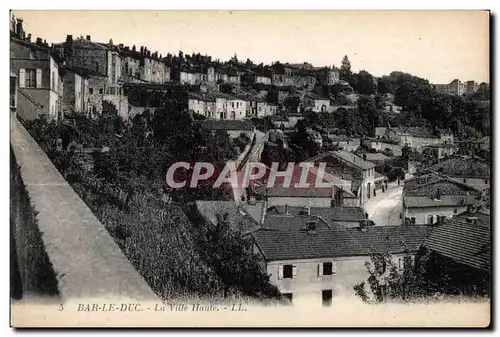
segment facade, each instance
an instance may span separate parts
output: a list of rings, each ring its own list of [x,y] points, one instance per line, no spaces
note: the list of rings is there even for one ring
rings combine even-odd
[[[19,33],[15,32],[10,40],[10,69],[18,78],[17,113],[23,119],[30,120],[35,119],[42,115],[44,115],[50,119],[63,119],[62,108],[63,84],[62,85],[60,68],[63,60],[60,54],[55,51],[39,39],[34,43],[31,42],[31,38],[20,39],[24,34],[21,21],[18,22]]]
[[[206,118],[210,118],[217,119],[216,109],[215,102],[215,98],[208,95],[202,95],[191,93],[190,92],[188,100],[188,110],[201,115],[205,116]]]
[[[429,173],[405,181],[403,192],[402,218],[409,224],[426,224],[430,225],[442,223],[445,219],[450,218],[458,214],[465,212],[470,206],[482,204],[483,193],[477,189],[452,178],[435,173]]]
[[[473,81],[467,81],[465,85],[466,85],[466,89],[465,90],[468,95],[473,94],[477,92],[479,88],[479,84],[477,82]]]
[[[302,105],[305,110],[307,111],[311,111],[319,113],[322,112],[331,112],[330,100],[328,98],[315,95],[311,93],[305,95],[302,101]]]
[[[441,159],[446,158],[453,155],[459,151],[459,147],[458,144],[433,144],[435,145],[430,145],[426,147],[436,152],[437,158],[435,159]]]
[[[460,96],[466,93],[466,83],[464,83],[457,79],[454,79],[453,81],[448,84],[437,84],[434,86],[437,91],[443,93],[451,95],[455,95]]]
[[[350,182],[350,190],[357,196],[357,203],[350,206],[361,206],[374,195],[375,181],[375,164],[367,161],[351,152],[343,151],[330,151],[308,160],[316,163],[325,162],[327,163],[326,171],[329,173],[342,179]]]
[[[402,146],[406,145],[419,152],[422,152],[424,148],[431,145],[446,144],[454,144],[454,136],[450,131],[444,130],[436,130],[434,131],[428,128],[422,127],[406,127],[402,128],[382,127],[377,127],[375,130],[375,137],[379,140],[390,140]]]
[[[89,110],[91,115],[100,114],[103,110],[103,102],[106,101],[112,104],[120,116],[126,118],[128,115],[128,100],[123,94],[121,80],[122,82],[122,60],[119,47],[113,44],[111,39],[108,44],[91,41],[91,35],[73,40],[72,35],[67,35],[66,42],[55,45],[55,48],[64,53],[68,66],[73,68],[84,69],[89,73]]]
[[[10,104],[10,108],[11,116],[16,116],[17,110],[19,88],[19,85],[18,76],[15,74],[11,72],[10,77],[10,101],[9,99]]]
[[[323,182],[328,182],[334,186],[326,187],[321,186],[318,182],[318,166],[312,167],[304,173],[306,179],[305,186],[301,184],[301,175],[305,169],[299,166],[294,166],[291,172],[289,184],[283,177],[277,176],[271,188],[265,188],[268,183],[270,168],[268,168],[268,174],[262,179],[256,182],[259,187],[253,191],[262,198],[268,202],[266,208],[273,206],[314,207],[323,208],[328,208],[336,205],[357,206],[357,201],[356,196],[350,189],[351,182],[345,180],[328,172],[324,172],[323,178]]]
[[[75,114],[79,114],[88,115],[89,111],[89,77],[88,73],[79,69],[68,67],[64,68],[65,72],[63,78],[63,106],[62,108],[64,115]]]
[[[306,303],[311,306],[330,306],[335,298],[348,298],[354,296],[353,286],[367,280],[368,274],[366,269],[365,262],[370,260],[370,252],[381,253],[387,251],[391,253],[395,263],[402,272],[404,249],[399,242],[404,241],[410,254],[415,254],[426,235],[428,229],[424,226],[382,226],[370,227],[367,231],[363,231],[359,228],[345,228],[333,227],[326,229],[320,226],[321,220],[313,221],[306,218],[303,222],[303,227],[299,230],[284,229],[278,230],[268,230],[264,228],[252,233],[254,243],[254,252],[263,257],[265,269],[270,276],[270,281],[277,286],[282,294],[289,299],[292,304],[299,304]]]
[[[462,156],[453,156],[434,165],[423,169],[423,172],[437,172],[480,190],[489,190],[491,185],[490,168],[488,164],[477,158]]]

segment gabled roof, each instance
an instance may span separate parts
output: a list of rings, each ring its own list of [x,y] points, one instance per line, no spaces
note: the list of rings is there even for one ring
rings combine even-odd
[[[376,165],[370,162],[366,161],[362,158],[358,156],[353,153],[345,151],[330,151],[309,159],[307,160],[317,162],[328,157],[334,157],[339,159],[346,164],[351,166],[362,170],[366,170],[371,169],[376,167]]]
[[[426,168],[426,171],[438,172],[442,174],[454,177],[485,178],[490,178],[490,166],[486,163],[476,158],[458,156],[454,156],[444,160],[439,163]]]
[[[432,229],[427,240],[424,242],[424,246],[433,251],[441,255],[449,258],[458,263],[486,271],[490,271],[491,236],[490,227],[485,225],[468,223],[459,219],[452,218],[443,224]]]
[[[307,222],[312,221],[316,223],[316,231],[326,230],[331,228],[331,226],[320,218],[316,216],[300,215],[281,214],[279,215],[274,215],[266,216],[264,223],[261,228],[274,230],[285,231],[305,231],[306,229]]]
[[[362,232],[357,228],[335,228],[309,233],[305,231],[282,231],[261,229],[252,233],[256,244],[264,256],[266,261],[345,257],[356,256],[367,256],[373,251],[382,253],[386,251],[393,254],[416,251],[427,235],[428,227],[419,225],[401,226],[378,226],[370,227],[367,232]]]
[[[474,187],[463,183],[455,179],[453,179],[447,176],[435,173],[430,173],[406,180],[404,185],[403,192],[404,197],[432,197],[437,194],[438,190],[442,196],[446,195],[453,196],[465,196],[470,195],[474,196],[479,194],[481,192]]]
[[[329,223],[337,221],[346,221],[355,222],[366,218],[365,212],[361,207],[349,206],[338,206],[334,207],[330,207],[326,208],[318,207],[310,207],[310,214],[314,216],[318,216]],[[307,207],[279,206],[273,206],[267,209],[267,215],[282,215],[287,213],[291,215],[297,215],[302,212],[307,211]]]
[[[318,166],[310,167],[307,173],[306,183],[309,184],[309,187],[295,187],[295,184],[299,183],[304,169],[298,165],[293,168],[289,186],[285,185],[285,178],[278,176],[276,178],[273,187],[265,189],[271,169],[268,166],[266,174],[261,180],[263,186],[257,189],[261,193],[271,197],[304,197],[309,198],[324,197],[331,197],[333,193],[332,187],[323,187],[317,183],[331,183],[336,187],[342,189],[345,197],[355,197],[355,194],[351,191],[349,182],[327,172],[323,172],[323,176],[321,181],[318,181],[319,171]]]
[[[391,160],[391,158],[381,153],[366,153],[365,156],[366,154],[367,161],[386,161]]]

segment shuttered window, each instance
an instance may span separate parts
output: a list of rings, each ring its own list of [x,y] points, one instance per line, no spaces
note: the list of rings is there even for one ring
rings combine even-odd
[[[24,84],[23,87],[32,88],[36,88],[37,86],[37,70],[35,69],[22,69],[22,71],[20,71],[20,78],[23,79],[24,77],[24,81],[20,82]]]

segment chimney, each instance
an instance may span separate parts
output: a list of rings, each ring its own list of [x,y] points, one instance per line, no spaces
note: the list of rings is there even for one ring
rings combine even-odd
[[[22,39],[24,39],[23,21],[23,19],[19,18],[17,18],[16,31],[17,35]]]
[[[360,220],[359,223],[359,228],[361,232],[366,233],[368,230],[368,220]]]
[[[438,188],[436,190],[436,200],[441,200],[441,194],[442,196],[441,190],[442,189]]]
[[[42,43],[42,39],[38,37],[37,36],[36,43],[37,45],[41,45]]]
[[[71,35],[67,35],[66,40],[66,42],[71,43],[73,42],[73,36]]]
[[[87,41],[91,41],[91,35],[87,35],[86,38]]]
[[[288,204],[286,204],[285,207],[285,214],[288,214]]]
[[[307,233],[314,233],[316,232],[317,222],[316,220],[311,220],[306,222],[306,229]]]
[[[30,33],[28,34],[27,35],[27,41],[30,42],[31,42],[31,40],[32,34]]]

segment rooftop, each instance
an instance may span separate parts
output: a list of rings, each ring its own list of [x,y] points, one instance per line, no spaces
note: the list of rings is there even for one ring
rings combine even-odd
[[[449,258],[458,263],[482,270],[490,271],[491,237],[490,227],[480,224],[475,224],[469,223],[460,219],[453,218],[443,224],[432,229],[427,240],[425,241],[424,246],[433,251],[441,255]]]
[[[435,173],[430,173],[406,180],[403,190],[403,197],[427,197],[431,198],[439,192],[443,196],[447,195],[450,196],[476,196],[481,192],[473,187],[451,178],[447,176]]]
[[[331,226],[320,218],[314,215],[300,215],[283,214],[275,215],[266,216],[264,223],[261,228],[282,231],[305,231],[308,222],[316,222],[316,231],[320,231],[328,229],[331,229]]]
[[[475,158],[458,156],[454,156],[444,160],[439,163],[426,168],[425,170],[428,171],[438,172],[442,174],[454,177],[465,177],[488,178],[490,177],[490,166],[482,160]]]
[[[330,151],[309,159],[307,160],[310,161],[318,162],[322,159],[329,157],[335,157],[348,164],[362,170],[366,170],[370,169],[375,168],[376,165],[370,162],[366,161],[362,158],[358,156],[353,153],[345,151]]]
[[[318,216],[325,220],[333,222],[338,221],[350,221],[354,222],[362,219],[366,219],[365,212],[361,207],[341,206],[324,208],[318,207],[310,207],[310,214],[314,216]],[[279,214],[284,215],[288,210],[288,214],[297,215],[307,211],[307,207],[277,206],[272,206],[267,210],[267,214],[271,215],[274,214]]]
[[[357,228],[333,228],[311,233],[304,231],[283,231],[262,229],[252,233],[257,245],[267,261],[324,258],[359,256],[368,256],[372,252],[388,252],[393,254],[416,251],[427,235],[428,227],[419,225],[401,226],[378,226],[370,227],[367,232],[362,232]]]

